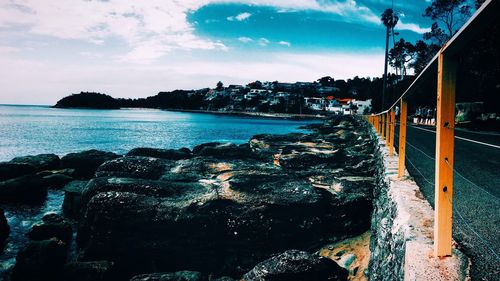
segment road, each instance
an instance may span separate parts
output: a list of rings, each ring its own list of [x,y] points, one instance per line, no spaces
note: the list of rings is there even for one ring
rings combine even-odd
[[[473,280],[500,280],[500,141],[500,134],[479,133],[455,130],[455,167],[453,205],[453,237],[458,244],[471,259],[472,263],[471,275]],[[406,166],[410,174],[420,187],[424,195],[433,207],[434,206],[435,150],[435,132],[432,127],[417,126],[409,124],[407,128],[407,137]],[[396,145],[398,141],[398,128],[396,128],[395,138]]]

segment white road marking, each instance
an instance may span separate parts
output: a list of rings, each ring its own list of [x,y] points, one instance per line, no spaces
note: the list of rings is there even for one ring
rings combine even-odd
[[[495,145],[478,141],[465,138],[457,136],[454,137],[461,140],[468,141],[474,143],[483,145],[495,148],[500,149],[500,146]],[[410,127],[430,132],[435,133],[435,131],[419,127],[411,125],[407,125]]]

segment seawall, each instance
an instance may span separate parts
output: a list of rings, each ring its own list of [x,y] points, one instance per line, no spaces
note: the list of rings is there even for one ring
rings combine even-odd
[[[433,256],[433,236],[434,212],[431,206],[423,196],[418,187],[406,171],[406,175],[398,179],[398,157],[396,151],[391,157],[384,141],[372,131],[373,138],[378,142],[375,154],[377,165],[377,183],[374,190],[373,209],[371,228],[369,280],[469,280],[470,261],[459,249],[453,248],[453,256],[440,259]]]

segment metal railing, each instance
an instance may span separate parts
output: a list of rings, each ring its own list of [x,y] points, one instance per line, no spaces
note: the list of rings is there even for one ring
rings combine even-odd
[[[452,256],[452,213],[453,209],[452,202],[453,195],[454,151],[455,100],[457,63],[457,56],[460,52],[480,31],[484,31],[492,20],[500,15],[500,0],[487,0],[452,38],[446,43],[402,95],[387,109],[379,113],[370,115],[365,117],[374,127],[376,131],[386,143],[389,149],[389,155],[393,156],[394,144],[394,134],[396,122],[395,117],[395,108],[400,104],[400,123],[398,161],[398,178],[405,175],[406,133],[408,111],[408,97],[413,94],[423,81],[437,73],[437,98],[436,135],[435,182],[434,241],[434,253],[436,257]]]

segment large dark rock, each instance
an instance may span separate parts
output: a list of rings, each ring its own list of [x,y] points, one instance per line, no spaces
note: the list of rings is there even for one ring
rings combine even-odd
[[[340,266],[332,260],[316,255],[312,255],[303,251],[293,250],[289,250],[281,254],[275,256],[258,264],[250,271],[243,276],[242,280],[247,281],[280,281],[291,280],[298,281],[321,280],[347,280],[348,275],[348,271]]]
[[[115,280],[113,274],[113,263],[108,261],[92,261],[90,262],[72,262],[65,265],[64,270],[64,281],[104,281]]]
[[[167,197],[172,199],[177,198],[180,196],[187,195],[196,196],[197,193],[205,191],[205,187],[196,182],[187,183],[183,182],[172,182],[151,180],[132,178],[98,177],[100,178],[95,178],[88,182],[84,190],[81,204],[86,205],[95,194],[111,191],[127,192],[152,196],[157,197]]]
[[[34,165],[23,163],[1,162],[0,163],[0,181],[2,181],[22,176],[35,173],[36,169]]]
[[[112,176],[117,177],[125,177],[149,179],[159,179],[165,170],[174,167],[175,161],[171,160],[167,160],[149,157],[130,156],[126,156],[106,162],[97,169],[96,176],[99,177],[108,177]]]
[[[51,240],[36,241],[32,241],[23,249],[19,252],[16,258],[16,263],[13,269],[11,279],[13,281],[53,280],[55,281],[62,280],[63,267],[66,260],[67,245],[63,242],[57,239],[49,239]]]
[[[32,226],[31,230],[27,234],[30,239],[35,240],[47,240],[54,237],[66,243],[70,241],[72,237],[72,228],[71,223],[66,220],[61,216],[52,212],[51,214],[47,214],[42,218],[42,222],[36,224]]]
[[[362,233],[369,228],[371,209],[371,191],[374,185],[373,172],[370,168],[373,146],[369,141],[369,134],[360,129],[355,138],[343,139],[339,128],[319,129],[311,134],[292,134],[276,137],[268,135],[255,136],[248,144],[239,146],[215,143],[204,144],[193,149],[193,158],[173,160],[133,156],[128,156],[104,163],[86,187],[83,195],[77,242],[81,261],[110,260],[115,262],[116,269],[122,279],[144,272],[172,272],[185,269],[196,270],[205,274],[239,276],[270,256],[294,248],[301,250],[316,248],[330,241]],[[341,126],[354,128],[359,125],[354,119]]]
[[[174,160],[187,159],[192,157],[192,154],[190,150],[186,148],[176,149],[165,149],[145,148],[134,148],[127,153],[127,156],[134,156],[153,157],[163,159]]]
[[[0,208],[0,253],[2,253],[6,239],[8,238],[9,232],[10,229],[6,218],[4,213],[3,209]]]
[[[137,275],[130,279],[130,281],[201,281],[207,279],[202,279],[202,275],[200,272],[190,271],[179,271],[177,272],[156,273]]]
[[[12,163],[22,163],[31,165],[35,167],[36,171],[54,170],[59,168],[60,166],[60,159],[57,155],[53,154],[41,154],[37,155],[31,155],[27,156],[17,157],[11,160]]]
[[[99,166],[103,163],[110,160],[120,157],[120,156],[116,154],[111,152],[107,152],[96,150],[89,150],[76,153],[72,153],[68,154],[61,158],[61,166],[64,168],[70,168],[75,169],[76,173],[79,177],[88,178],[92,177]]]
[[[213,143],[208,143],[199,145],[193,148],[193,153],[197,156],[203,156],[207,157],[208,156],[223,159],[229,159],[233,158],[242,159],[256,156],[251,153],[250,147],[246,144],[240,145],[229,143],[219,143],[215,142]]]
[[[46,197],[47,193],[47,187],[42,177],[35,175],[27,175],[19,177],[0,182],[0,202],[16,202],[31,203],[38,202],[42,200]]]
[[[65,216],[76,219],[78,218],[81,210],[81,202],[84,191],[88,181],[72,181],[65,186],[63,190],[65,194],[62,208]]]
[[[74,178],[65,174],[61,173],[52,173],[45,176],[43,176],[43,180],[46,186],[50,188],[60,189],[70,182],[74,180]]]

